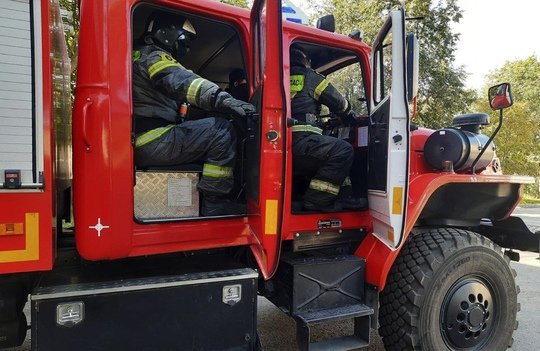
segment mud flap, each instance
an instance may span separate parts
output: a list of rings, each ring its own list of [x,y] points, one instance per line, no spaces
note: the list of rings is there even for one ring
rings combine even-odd
[[[498,245],[505,248],[534,252],[539,252],[540,240],[540,230],[531,231],[531,229],[526,225],[522,219],[518,217],[511,216],[506,219],[499,221],[495,221],[483,220],[478,230],[479,233],[487,237],[493,241]]]

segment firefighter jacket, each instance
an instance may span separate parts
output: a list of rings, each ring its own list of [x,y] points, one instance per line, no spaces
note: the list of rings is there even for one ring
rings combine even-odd
[[[155,45],[146,45],[133,52],[133,105],[135,121],[135,132],[139,133],[154,128],[169,124],[180,123],[178,111],[180,104],[186,102],[207,111],[216,109],[218,94],[222,91],[216,84],[198,76],[190,70],[186,69],[167,52]],[[155,123],[148,123],[148,119],[157,119]]]
[[[338,114],[344,114],[350,110],[349,103],[324,77],[313,70],[313,69],[301,66],[293,66],[291,69],[290,81],[291,87],[291,94],[292,114],[294,118],[302,122],[307,122],[306,115],[310,114],[318,116],[320,114],[321,104],[327,105],[331,112]]]

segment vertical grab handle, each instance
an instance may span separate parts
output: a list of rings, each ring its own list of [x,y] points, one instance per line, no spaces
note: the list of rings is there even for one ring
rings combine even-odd
[[[88,109],[93,103],[92,99],[88,97],[85,102],[82,108],[82,131],[83,141],[85,145],[85,151],[90,153],[91,149],[91,145],[87,136],[87,127],[86,129],[87,119]]]

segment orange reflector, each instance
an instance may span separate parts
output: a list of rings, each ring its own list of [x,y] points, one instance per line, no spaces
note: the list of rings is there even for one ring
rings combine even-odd
[[[265,221],[265,234],[270,235],[277,235],[277,227],[278,205],[278,200],[266,200]]]
[[[39,260],[39,213],[25,213],[25,221],[26,233],[21,233],[25,235],[25,249],[19,250],[14,250],[0,251],[0,263],[22,262],[27,261],[34,261]]]
[[[392,214],[397,215],[401,215],[403,211],[403,187],[395,187],[393,188],[392,209]]]
[[[0,224],[0,235],[23,235],[24,233],[24,228],[23,223],[6,223],[4,224]]]
[[[395,240],[394,232],[389,230],[387,234],[388,240],[391,240],[389,241],[393,242],[395,241],[394,238]]]

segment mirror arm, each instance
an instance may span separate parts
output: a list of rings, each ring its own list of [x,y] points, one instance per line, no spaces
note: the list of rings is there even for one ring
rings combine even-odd
[[[471,167],[472,172],[470,173],[475,174],[476,170],[475,166],[489,146],[492,141],[499,131],[502,125],[503,115],[503,109],[501,108],[500,110],[499,123],[497,127],[493,133],[488,140],[486,144],[481,151],[474,161]]]

